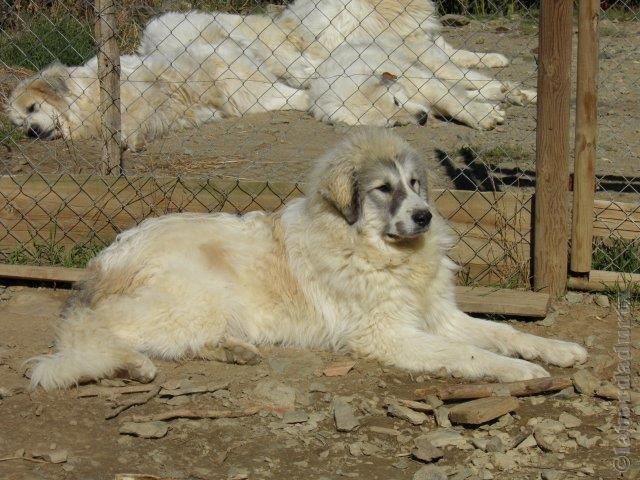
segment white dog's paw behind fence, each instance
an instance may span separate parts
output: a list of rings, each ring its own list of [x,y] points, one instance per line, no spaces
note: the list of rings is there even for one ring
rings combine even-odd
[[[461,120],[470,126],[479,130],[491,130],[505,121],[506,115],[505,111],[497,104],[482,102],[471,102],[465,106],[465,111],[463,116],[461,116]]]
[[[510,62],[508,58],[504,55],[497,53],[488,53],[481,56],[480,61],[480,65],[486,67],[491,68],[495,68],[508,66]]]

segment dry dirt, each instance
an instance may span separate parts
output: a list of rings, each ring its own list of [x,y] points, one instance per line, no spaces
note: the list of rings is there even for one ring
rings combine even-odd
[[[348,128],[323,124],[300,112],[274,112],[225,121],[172,135],[154,142],[143,153],[125,153],[125,165],[128,172],[180,175],[214,175],[255,180],[300,181],[314,158],[345,134]],[[534,178],[535,126],[536,109],[534,105],[523,107],[509,106],[506,124],[493,131],[479,132],[463,126],[431,118],[426,127],[411,126],[396,128],[397,132],[423,153],[432,166],[434,182],[438,186],[462,189],[491,189],[505,185],[530,187]],[[640,30],[640,22],[603,20],[601,24],[601,48],[599,114],[599,135],[597,173],[602,176],[601,187],[610,192],[633,189],[640,191],[640,138],[639,104],[640,94],[640,64],[637,41]],[[511,66],[493,71],[499,78],[520,81],[533,88],[536,83],[537,25],[522,19],[514,18],[475,22],[461,28],[447,28],[444,33],[454,44],[480,51],[500,51],[512,59]],[[6,148],[0,146],[0,167],[4,173],[24,173],[32,171],[69,173],[94,173],[100,156],[98,143],[89,141],[67,142],[61,140],[50,142],[21,141]],[[14,82],[14,71],[1,82],[6,92]],[[468,146],[480,160],[473,162],[474,155],[461,155],[459,150]],[[574,35],[574,74],[575,66],[576,34]],[[613,193],[603,193],[607,199]]]
[[[0,393],[0,478],[4,480],[113,480],[115,473],[144,473],[178,480],[253,479],[324,479],[355,478],[372,479],[524,479],[621,478],[614,465],[620,402],[567,392],[523,398],[516,412],[480,427],[437,427],[431,413],[421,427],[387,415],[385,399],[412,399],[416,387],[459,383],[455,380],[430,379],[354,358],[356,367],[344,376],[328,378],[321,373],[327,365],[350,360],[345,354],[277,348],[263,349],[264,360],[254,367],[193,360],[176,363],[158,362],[160,373],[154,384],[173,387],[218,384],[220,389],[214,393],[197,394],[160,401],[159,397],[121,413],[117,418],[106,420],[104,415],[110,410],[108,397],[78,398],[89,386],[58,392],[27,391],[24,362],[32,356],[50,352],[56,316],[69,291],[14,287],[0,288]],[[619,330],[615,309],[596,306],[589,295],[573,296],[570,301],[555,303],[553,316],[538,322],[509,322],[528,332],[556,338],[571,339],[587,345],[590,357],[583,368],[602,380],[611,380],[621,362],[614,352]],[[121,426],[131,414],[150,414],[178,408],[238,409],[261,401],[262,411],[255,416],[231,419],[172,420],[164,438],[146,439],[118,433]],[[632,447],[627,455],[632,465],[624,478],[638,478],[640,397],[638,393],[639,339],[640,329],[637,312],[627,317],[631,322],[632,412],[626,411]],[[556,429],[547,452],[540,448],[532,436],[516,449],[486,453],[481,449],[485,439],[505,446],[528,425],[544,420]],[[409,456],[415,439],[424,434],[444,437],[443,456],[434,471],[424,472],[424,464]],[[351,432],[337,432],[332,413],[332,400],[337,396],[350,403],[360,424]],[[286,409],[295,409],[302,423],[286,424],[280,416]],[[62,463],[28,461],[37,453],[58,456]],[[567,375],[577,370],[551,369],[552,373]],[[592,447],[579,446],[592,441]],[[564,427],[558,420],[569,421]]]

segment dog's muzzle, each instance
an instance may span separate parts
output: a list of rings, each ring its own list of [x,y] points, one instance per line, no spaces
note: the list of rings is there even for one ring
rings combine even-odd
[[[423,126],[427,123],[429,112],[425,111],[422,112],[416,115],[416,120],[418,124],[418,125]]]

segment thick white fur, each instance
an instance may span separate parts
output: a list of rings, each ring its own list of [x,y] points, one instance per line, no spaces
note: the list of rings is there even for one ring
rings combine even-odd
[[[308,107],[308,97],[306,92],[277,81],[276,77],[229,38],[224,38],[215,43],[195,43],[169,56],[157,53],[142,56],[126,55],[121,57],[121,85],[122,139],[124,145],[136,150],[150,140],[168,132],[196,126],[225,117],[240,116],[246,113],[293,109],[304,110]],[[67,67],[57,64],[20,83],[11,94],[8,107],[9,116],[13,123],[27,130],[35,126],[47,132],[55,132],[50,138],[57,136],[74,139],[97,137],[100,135],[99,88],[97,77],[97,62],[94,57],[81,67]],[[37,105],[34,112],[29,111],[31,105]]]
[[[453,285],[455,265],[445,256],[450,242],[445,223],[435,215],[425,234],[398,242],[383,236],[383,220],[366,192],[354,193],[354,181],[386,181],[377,172],[392,169],[398,158],[417,157],[404,141],[386,131],[368,131],[351,137],[319,159],[308,180],[306,197],[291,202],[278,214],[251,213],[241,217],[224,214],[172,215],[150,220],[118,236],[117,240],[90,263],[87,283],[65,312],[56,336],[56,353],[38,358],[31,374],[32,385],[46,388],[67,387],[83,379],[97,379],[124,370],[139,380],[150,381],[157,371],[147,355],[174,360],[191,354],[207,356],[206,351],[228,343],[239,345],[278,344],[331,349],[346,349],[408,370],[432,373],[444,372],[463,378],[493,377],[505,381],[547,376],[547,372],[538,365],[511,356],[569,366],[586,359],[586,351],[578,345],[522,333],[505,324],[472,318],[456,308]],[[426,202],[411,192],[414,204]],[[397,175],[406,176],[401,165]]]
[[[275,17],[260,15],[243,16],[223,13],[209,14],[195,11],[184,13],[168,13],[154,19],[145,27],[139,51],[142,55],[157,52],[167,54],[182,50],[188,45],[200,42],[215,42],[222,38],[231,38],[263,61],[266,67],[281,80],[297,88],[311,88],[313,98],[311,110],[317,118],[330,122],[338,121],[349,124],[390,125],[415,122],[415,117],[409,114],[416,109],[410,101],[401,103],[401,109],[387,108],[383,104],[393,100],[380,100],[384,89],[371,88],[385,71],[401,78],[402,83],[414,85],[403,96],[413,97],[419,89],[422,111],[432,109],[439,114],[479,129],[490,129],[504,120],[504,112],[494,103],[505,100],[518,105],[535,101],[535,92],[521,89],[514,83],[502,82],[467,67],[507,65],[506,57],[498,54],[481,54],[452,48],[439,33],[440,27],[433,3],[427,0],[296,0]],[[363,54],[359,59],[354,53]]]

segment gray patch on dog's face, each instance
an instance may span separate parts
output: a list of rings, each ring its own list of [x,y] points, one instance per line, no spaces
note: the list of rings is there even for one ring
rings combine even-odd
[[[395,241],[417,237],[428,230],[431,218],[430,206],[427,201],[427,186],[426,171],[420,159],[411,154],[403,154],[397,158],[391,159],[382,159],[360,174],[360,188],[363,201],[363,221],[373,228],[377,228],[385,239]]]

